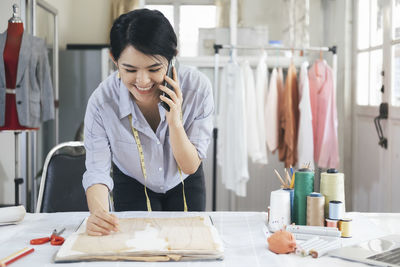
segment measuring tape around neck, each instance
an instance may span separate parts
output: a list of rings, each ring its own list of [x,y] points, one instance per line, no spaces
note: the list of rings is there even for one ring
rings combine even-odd
[[[129,115],[129,120],[132,130],[137,146],[139,154],[141,167],[144,178],[145,183],[144,188],[146,199],[147,208],[150,213],[152,211],[151,206],[150,200],[148,196],[147,189],[147,175],[143,151],[138,132],[133,126],[132,121],[132,115]],[[184,188],[184,182],[182,176],[182,172],[179,166],[177,165],[178,170],[179,172],[182,185],[182,189],[184,204],[184,211],[186,212],[188,211],[187,206]]]

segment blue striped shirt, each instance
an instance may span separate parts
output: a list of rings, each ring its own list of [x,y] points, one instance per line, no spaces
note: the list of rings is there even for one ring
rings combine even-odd
[[[113,188],[113,181],[110,175],[111,161],[125,174],[144,184],[144,179],[140,163],[140,159],[137,147],[128,118],[131,113],[133,127],[137,129],[143,149],[147,174],[147,187],[157,193],[164,193],[179,184],[181,181],[170,143],[168,125],[164,108],[159,103],[160,122],[155,133],[151,128],[128,90],[121,80],[117,78],[117,71],[100,84],[89,99],[85,116],[84,140],[86,151],[86,171],[83,176],[83,186],[85,191],[94,184],[105,184],[111,192]],[[213,116],[214,106],[211,83],[206,76],[193,68],[181,65],[178,70],[178,77],[183,97],[182,111],[184,129],[191,143],[196,147],[200,159],[204,159],[211,139],[213,124]],[[182,173],[184,179],[187,175]]]

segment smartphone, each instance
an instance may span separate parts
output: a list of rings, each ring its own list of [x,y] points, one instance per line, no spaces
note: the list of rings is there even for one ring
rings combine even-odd
[[[168,65],[166,76],[171,77],[169,78],[173,79],[173,68],[175,65],[175,58],[176,57],[172,58]],[[161,105],[169,112],[170,110],[170,106],[166,103],[163,101],[161,101]],[[172,86],[168,83],[165,80],[164,82],[164,86],[165,86],[171,90],[174,90]],[[169,95],[167,93],[163,92],[162,91],[162,95],[170,99],[171,99]]]

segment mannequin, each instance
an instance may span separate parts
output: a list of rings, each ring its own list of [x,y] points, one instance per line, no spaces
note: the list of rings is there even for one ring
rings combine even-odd
[[[13,21],[14,17],[8,21],[7,37],[3,54],[5,71],[6,83],[6,88],[8,89],[15,90],[16,86],[17,70],[18,66],[19,54],[24,30],[22,21],[18,20],[14,20]],[[6,92],[5,124],[2,126],[0,126],[0,131],[7,130],[37,130],[37,128],[30,128],[20,125],[18,118],[17,110],[16,105],[16,97],[15,93]]]

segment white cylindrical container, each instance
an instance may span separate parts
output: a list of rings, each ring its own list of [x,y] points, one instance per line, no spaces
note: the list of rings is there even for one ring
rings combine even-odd
[[[290,225],[291,220],[291,216],[290,209],[291,211],[290,200],[290,192],[285,190],[279,189],[281,190],[272,191],[270,196],[269,229],[272,233],[273,232],[283,229],[285,225]]]

